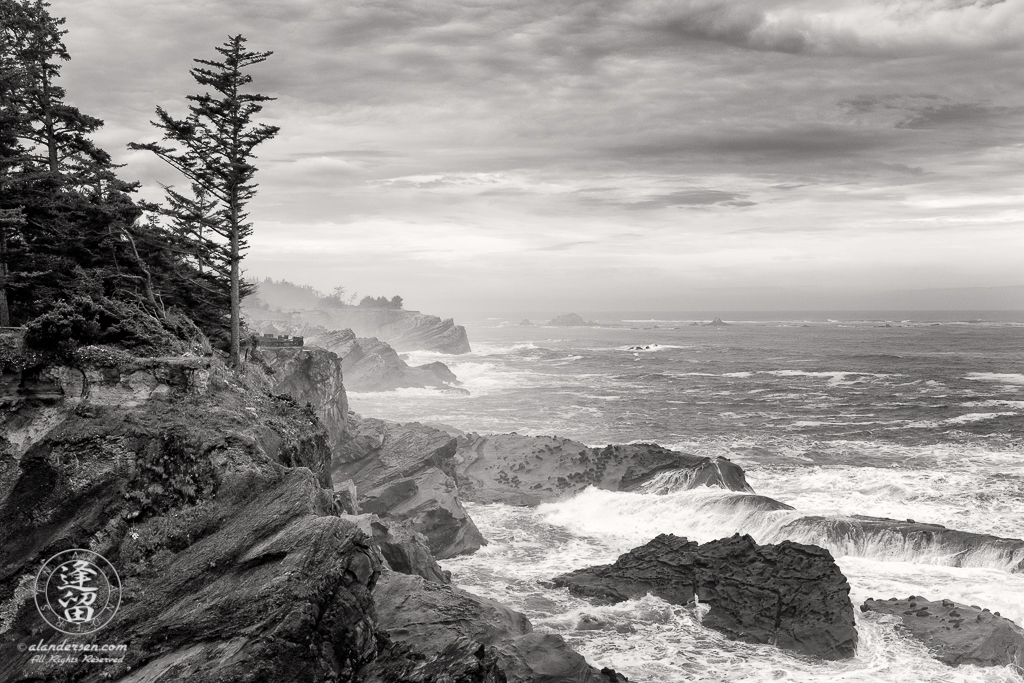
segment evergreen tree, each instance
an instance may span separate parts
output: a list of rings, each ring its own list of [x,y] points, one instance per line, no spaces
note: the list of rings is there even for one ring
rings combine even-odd
[[[274,99],[264,95],[241,92],[253,79],[245,70],[266,60],[272,52],[251,52],[245,48],[246,38],[237,34],[216,49],[222,61],[195,59],[199,66],[189,71],[197,83],[213,91],[189,96],[189,114],[183,119],[176,119],[158,106],[153,124],[163,132],[163,140],[173,145],[131,143],[130,148],[151,151],[185,176],[193,188],[192,198],[169,190],[167,212],[181,235],[193,238],[194,256],[201,269],[205,267],[220,275],[226,275],[229,291],[230,321],[230,357],[233,365],[240,363],[240,318],[239,305],[244,285],[240,279],[240,262],[253,228],[244,207],[255,195],[257,185],[252,181],[257,169],[252,163],[255,147],[278,134],[278,127],[253,123],[253,117],[262,110],[262,103]]]
[[[145,272],[124,235],[143,212],[130,196],[137,186],[118,179],[110,155],[95,146],[88,136],[103,124],[65,102],[65,90],[57,84],[62,62],[70,58],[62,41],[64,20],[49,15],[48,4],[37,0],[0,0],[0,197],[0,210],[5,218],[0,224],[0,236],[5,258],[4,294],[9,304],[9,321],[21,324],[49,310],[60,299],[79,295],[91,297],[124,296],[148,304],[154,298],[145,294]]]

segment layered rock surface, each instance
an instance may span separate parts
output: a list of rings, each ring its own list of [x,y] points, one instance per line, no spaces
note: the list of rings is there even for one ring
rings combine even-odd
[[[455,479],[455,465],[456,439],[445,432],[416,423],[401,425],[374,419],[353,417],[350,422],[347,444],[337,451],[333,470],[335,481],[353,480],[358,492],[358,501],[361,511],[378,515],[382,518],[408,522],[409,526],[426,537],[428,546],[435,557],[442,559],[474,551],[486,543],[462,505]]]
[[[949,665],[971,664],[981,666],[998,666],[1013,665],[1024,671],[1024,629],[1013,622],[986,609],[955,603],[951,600],[929,601],[921,597],[911,596],[906,599],[891,598],[887,600],[868,599],[860,608],[865,612],[876,612],[900,617],[903,629],[930,649],[936,658]]]
[[[782,648],[827,659],[842,659],[854,656],[857,642],[849,585],[828,550],[786,541],[776,545],[758,545],[748,536],[735,536],[700,545],[672,535],[664,534],[618,558],[614,564],[583,569],[556,577],[551,583],[568,588],[572,593],[602,602],[617,602],[652,594],[674,604],[685,605],[697,597],[701,603],[710,605],[710,609],[701,623],[744,642],[772,644]]]
[[[385,572],[374,591],[380,617],[380,627],[387,632],[391,655],[367,666],[363,672],[366,682],[418,681],[427,680],[443,665],[447,681],[486,681],[513,683],[625,683],[625,679],[610,669],[599,671],[590,666],[556,634],[536,634],[525,616],[494,602],[451,587],[425,581],[421,577]]]
[[[75,637],[76,642],[128,642],[124,662],[92,667],[26,663],[27,656],[9,656],[0,661],[0,680],[220,681],[241,679],[287,681],[353,680],[355,670],[377,655],[372,595],[380,565],[357,526],[334,516],[329,474],[330,452],[327,435],[312,412],[243,383],[214,363],[204,383],[158,384],[137,404],[112,404],[105,400],[124,390],[125,374],[115,368],[102,369],[108,380],[89,385],[86,391],[63,385],[60,399],[8,402],[0,415],[4,434],[21,433],[25,438],[3,440],[0,461],[0,607],[6,641],[58,642],[66,637],[43,623],[32,599],[34,574],[49,556],[72,547],[101,553],[118,568],[124,589],[117,618],[96,634]],[[147,360],[156,377],[179,377],[177,360]],[[54,368],[50,377],[83,375]]]
[[[393,519],[338,514],[339,507],[357,513],[352,483],[332,492],[330,440],[315,412],[290,398],[276,397],[259,371],[239,377],[210,359],[142,359],[129,366],[85,369],[41,368],[30,377],[48,390],[0,397],[0,619],[0,636],[12,649],[0,662],[0,681],[172,683],[178,681],[324,682],[539,683],[622,681],[612,673],[595,671],[558,636],[533,634],[524,616],[445,585],[450,579],[436,564],[423,536]],[[95,634],[74,637],[75,643],[127,643],[123,661],[81,666],[29,663],[30,653],[15,653],[13,642],[55,644],[67,637],[44,624],[33,601],[35,575],[46,558],[70,548],[87,548],[111,560],[122,577],[122,603],[115,619]],[[389,483],[388,467],[414,478],[424,470],[448,471],[455,440],[416,428],[385,439],[360,468],[368,479]],[[280,368],[296,368],[318,358],[301,350],[279,357]],[[331,389],[296,386],[296,395],[329,400]],[[288,370],[297,378],[316,375]],[[409,574],[391,573],[388,564]]]
[[[261,359],[271,371],[271,380],[273,393],[289,395],[301,405],[312,403],[321,422],[327,430],[331,447],[337,449],[346,434],[348,415],[348,401],[343,378],[342,365],[337,355],[324,349],[297,347],[270,347],[257,350]]]
[[[592,448],[566,438],[541,436],[533,437],[510,434],[482,436],[471,434],[459,438],[456,456],[456,477],[463,500],[483,503],[498,502],[516,505],[534,505],[570,497],[590,486],[613,491],[642,491],[656,493],[709,486],[742,492],[752,492],[741,468],[725,458],[708,458],[681,453],[652,444],[609,445],[603,448]]]

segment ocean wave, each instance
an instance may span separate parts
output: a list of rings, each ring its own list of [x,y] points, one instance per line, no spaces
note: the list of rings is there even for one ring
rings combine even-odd
[[[974,381],[980,381],[997,382],[1012,385],[1024,385],[1024,374],[1018,373],[971,372],[966,375],[966,379]]]
[[[989,420],[1005,416],[1017,416],[1016,412],[995,412],[993,413],[971,413],[952,418],[947,419],[942,422],[945,424],[965,424]]]
[[[896,521],[879,522],[865,519],[811,516],[797,510],[778,509],[777,502],[763,496],[722,491],[717,489],[679,491],[667,494],[610,492],[589,488],[570,500],[540,506],[537,511],[547,523],[563,526],[574,534],[610,537],[633,548],[661,533],[672,533],[701,543],[739,533],[749,534],[760,543],[777,543],[787,539],[828,548],[837,557],[850,555],[888,561],[904,561],[952,566],[985,567],[1011,572],[1024,570],[1024,542],[936,528],[908,531]]]

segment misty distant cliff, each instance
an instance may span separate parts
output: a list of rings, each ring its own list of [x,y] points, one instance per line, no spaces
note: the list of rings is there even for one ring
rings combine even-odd
[[[454,319],[444,319],[415,311],[362,307],[352,307],[312,310],[276,311],[245,307],[244,316],[253,323],[271,321],[295,329],[320,327],[329,330],[352,330],[356,337],[379,339],[398,351],[426,350],[452,354],[466,353],[471,350],[465,328],[455,324]]]

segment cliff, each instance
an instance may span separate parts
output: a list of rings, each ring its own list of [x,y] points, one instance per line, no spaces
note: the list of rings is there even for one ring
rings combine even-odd
[[[252,680],[311,681],[345,679],[376,654],[371,593],[381,566],[358,528],[333,514],[328,436],[314,415],[290,400],[271,397],[257,371],[239,379],[210,358],[170,358],[114,362],[85,368],[37,368],[29,375],[46,379],[47,390],[5,397],[0,419],[0,519],[0,611],[6,641],[58,643],[66,636],[44,625],[32,596],[35,574],[47,558],[71,548],[84,548],[106,557],[118,570],[122,584],[120,608],[110,624],[94,634],[75,636],[75,643],[120,642],[131,644],[121,662],[81,667],[27,663],[29,653],[0,661],[0,680],[211,680],[237,679],[245,670]]]
[[[350,330],[328,330],[321,326],[311,327],[299,324],[265,321],[254,325],[256,331],[305,337],[305,347],[323,349],[334,353],[341,358],[345,379],[345,384],[349,391],[360,392],[388,391],[401,388],[434,388],[459,392],[457,377],[440,361],[417,367],[409,366],[390,345],[375,338],[359,338]]]
[[[333,492],[331,434],[321,420],[336,419],[345,406],[338,357],[321,350],[286,348],[265,353],[272,380],[254,363],[237,375],[212,358],[133,358],[118,350],[95,348],[78,355],[76,367],[26,366],[6,372],[0,407],[0,635],[12,652],[0,661],[0,681],[171,683],[178,680],[275,682],[480,681],[536,682],[622,680],[611,671],[596,672],[558,636],[536,636],[523,616],[446,586],[449,576],[438,567],[415,523],[430,525],[439,509],[429,495],[456,502],[454,487],[444,488],[454,441],[415,429],[403,439],[389,438],[363,457],[367,477],[388,487],[396,481],[388,465],[431,485],[408,511],[409,524],[367,492],[366,506],[390,516],[354,515],[356,494],[350,481]],[[121,585],[116,616],[99,631],[68,637],[45,623],[34,598],[36,576],[49,557],[76,548],[98,553],[116,567]],[[25,644],[52,646],[66,640],[85,646],[124,642],[128,648],[104,664],[33,663]],[[408,603],[423,605],[418,613],[449,629],[435,633],[428,648],[409,641]],[[274,393],[275,384],[293,396]]]
[[[471,350],[465,328],[455,324],[453,319],[444,319],[415,311],[374,308],[346,307],[342,308],[276,312],[246,307],[245,317],[256,325],[265,321],[274,323],[309,328],[321,327],[329,331],[350,329],[358,337],[379,339],[399,351],[427,350],[450,354],[467,353]]]

